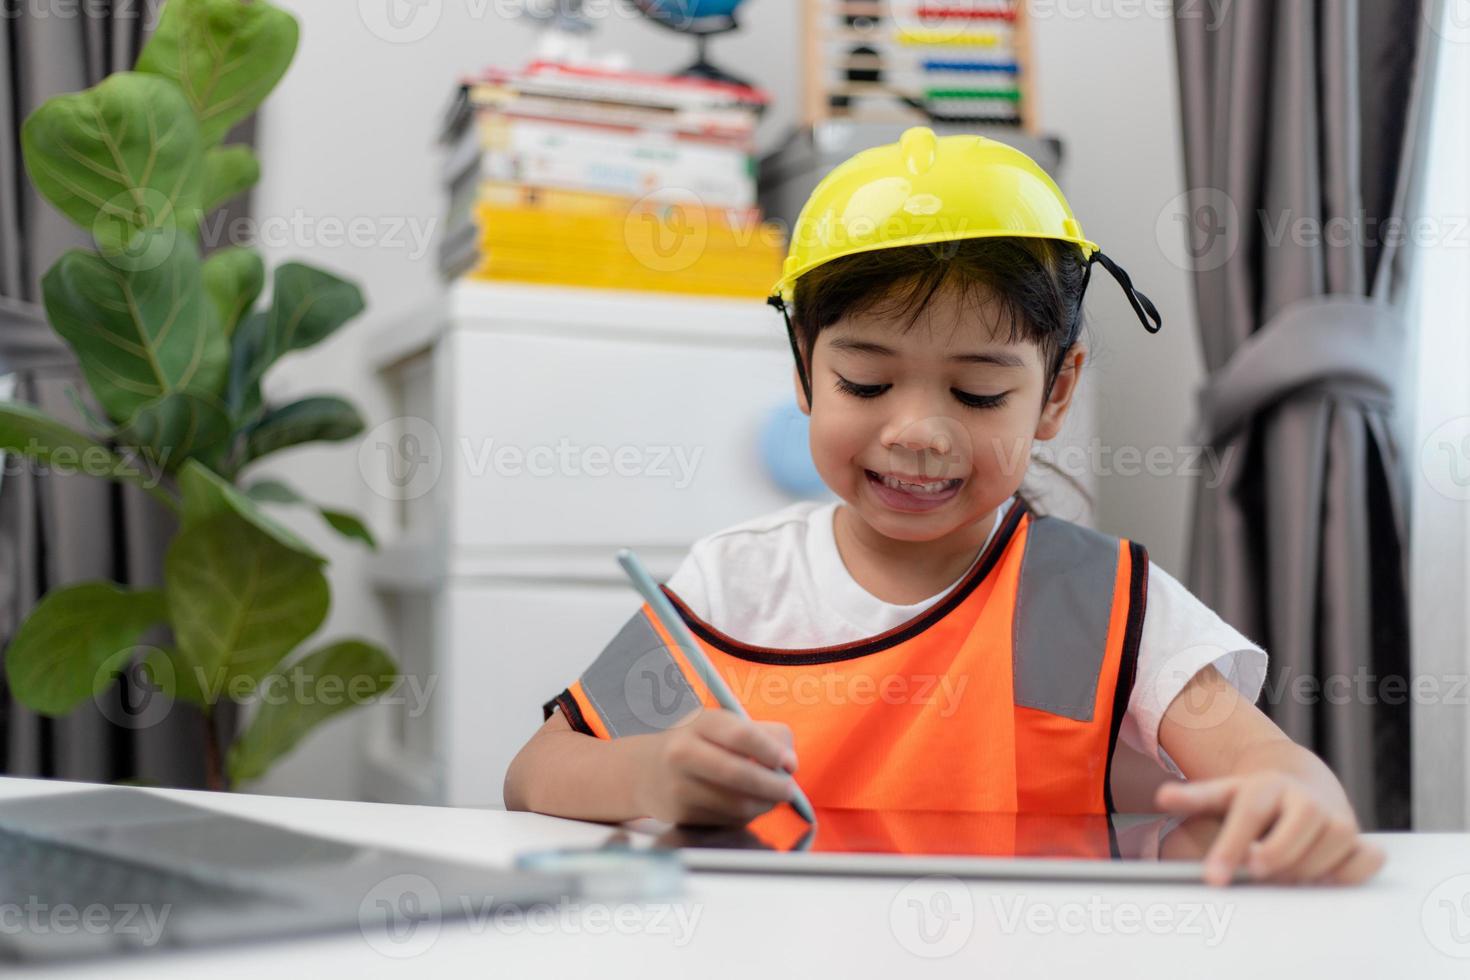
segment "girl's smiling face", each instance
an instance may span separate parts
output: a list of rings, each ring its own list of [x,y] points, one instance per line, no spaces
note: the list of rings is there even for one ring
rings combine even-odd
[[[1009,340],[1017,333],[1002,306],[947,287],[937,291],[910,326],[878,303],[843,317],[820,332],[812,356],[813,406],[808,405],[798,381],[796,397],[810,419],[810,445],[819,475],[874,532],[894,541],[936,541],[986,520],[1022,483],[1034,439],[1053,439],[1062,425],[1086,356],[1080,342],[1069,351],[1049,393],[1041,350],[1034,342]]]

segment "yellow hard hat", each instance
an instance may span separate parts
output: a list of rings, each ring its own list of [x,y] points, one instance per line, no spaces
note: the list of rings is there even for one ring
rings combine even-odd
[[[771,291],[790,304],[798,277],[838,257],[881,249],[987,237],[1053,238],[1078,245],[1087,259],[1100,248],[1086,238],[1068,202],[1053,179],[1025,153],[1004,143],[973,134],[939,137],[928,127],[913,127],[904,132],[898,142],[864,150],[836,167],[816,187],[797,218],[782,275]]]
[[[875,250],[971,239],[999,237],[1052,239],[1076,244],[1089,264],[1100,262],[1116,277],[1147,330],[1154,333],[1163,325],[1154,305],[1134,288],[1126,272],[1104,255],[1099,245],[1089,240],[1056,182],[1025,153],[1005,143],[969,133],[939,137],[929,127],[917,126],[906,130],[897,142],[864,150],[840,164],[817,185],[797,218],[781,278],[774,284],[768,303],[787,314],[800,276],[834,259]],[[787,315],[787,327],[804,385],[806,371]]]

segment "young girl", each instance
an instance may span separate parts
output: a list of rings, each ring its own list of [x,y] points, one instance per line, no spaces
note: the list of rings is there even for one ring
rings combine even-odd
[[[544,706],[545,723],[511,763],[504,788],[508,807],[607,822],[649,816],[673,822],[742,825],[791,798],[794,772],[815,807],[1047,814],[1105,814],[1114,810],[1107,774],[1119,738],[1188,780],[1159,787],[1157,809],[1224,818],[1205,861],[1207,881],[1225,884],[1242,865],[1256,878],[1280,882],[1357,882],[1377,872],[1383,853],[1362,838],[1343,789],[1320,758],[1291,742],[1254,704],[1266,674],[1266,655],[1149,560],[1142,546],[1034,513],[1019,491],[1034,440],[1050,440],[1061,430],[1087,357],[1080,333],[1082,300],[1095,262],[1115,276],[1149,331],[1160,328],[1158,312],[1083,232],[1055,183],[1024,153],[976,135],[939,138],[922,126],[840,165],[817,187],[794,227],[791,252],[771,303],[787,315],[799,403],[810,418],[810,446],[817,470],[841,503],[801,503],[700,539],[663,590],[754,721],[720,709],[646,603],[574,684]]]

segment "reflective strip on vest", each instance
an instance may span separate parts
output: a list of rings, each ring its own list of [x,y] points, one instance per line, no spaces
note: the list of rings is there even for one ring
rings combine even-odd
[[[1049,813],[1105,813],[1113,810],[1107,776],[1131,686],[1145,606],[1148,562],[1144,548],[1055,518],[1032,516],[1019,499],[969,575],[917,617],[875,637],[819,649],[773,649],[747,645],[697,618],[670,589],[664,589],[705,654],[754,718],[781,722],[793,728],[803,787],[815,806]],[[577,681],[542,708],[561,707],[573,728],[596,737],[613,738],[665,730],[715,701],[650,607],[644,603]]]

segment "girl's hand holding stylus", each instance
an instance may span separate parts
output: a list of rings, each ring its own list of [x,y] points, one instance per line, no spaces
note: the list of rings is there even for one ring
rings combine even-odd
[[[726,826],[740,826],[791,798],[796,760],[791,729],[784,724],[743,719],[724,709],[701,709],[669,730],[637,737],[641,756],[635,769],[634,797],[647,815],[672,823]]]
[[[1244,867],[1254,880],[1279,883],[1355,884],[1370,878],[1382,867],[1385,857],[1381,848],[1361,838],[1355,814],[1346,800],[1327,796],[1318,788],[1287,773],[1264,771],[1192,782],[1167,784],[1159,788],[1156,801],[1160,809],[1177,813],[1223,815],[1223,823],[1205,859],[1205,878],[1212,884],[1227,884],[1237,868]]]

